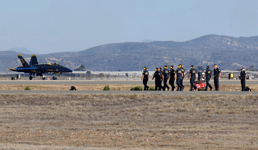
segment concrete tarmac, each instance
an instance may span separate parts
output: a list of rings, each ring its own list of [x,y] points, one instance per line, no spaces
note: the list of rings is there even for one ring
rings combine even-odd
[[[1,80],[0,83],[0,85],[143,85],[142,81],[141,80],[135,81],[137,80]],[[239,85],[240,87],[240,80],[220,80],[220,85]],[[247,80],[246,83],[247,87],[249,85],[253,85],[258,84],[258,80]],[[185,79],[184,81],[184,85],[189,85],[190,83],[188,79]],[[152,80],[148,82],[148,85],[153,85],[155,84],[153,80]],[[213,80],[211,80],[210,82],[212,86],[214,84]]]
[[[85,95],[92,94],[119,94],[149,94],[168,95],[258,95],[258,92],[250,92],[232,91],[195,91],[197,92],[189,91],[185,91],[181,92],[177,91],[63,91],[46,91],[48,90],[41,91],[37,90],[33,91],[32,90],[28,91],[21,90],[23,91],[15,90],[2,90],[1,92],[0,90],[0,94],[87,94]]]

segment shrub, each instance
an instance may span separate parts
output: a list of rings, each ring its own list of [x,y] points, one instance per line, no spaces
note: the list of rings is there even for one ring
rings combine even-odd
[[[205,91],[206,88],[201,88],[199,89],[197,90],[199,91]]]
[[[101,73],[96,76],[102,78],[105,76],[103,73],[102,73]]]
[[[109,91],[110,90],[109,85],[105,85],[104,89],[102,90],[106,91],[105,90]]]
[[[144,89],[140,86],[135,86],[137,87],[133,87],[132,86],[131,91],[142,91]]]
[[[26,86],[25,89],[26,90],[31,90],[30,86]]]
[[[154,91],[156,89],[153,87],[149,87],[149,91]]]

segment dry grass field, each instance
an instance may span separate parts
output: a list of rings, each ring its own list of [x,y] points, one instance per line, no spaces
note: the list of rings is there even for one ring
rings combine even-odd
[[[0,88],[0,90],[24,90],[26,86],[28,86],[32,89],[30,90],[69,90],[71,86],[69,85],[1,85]],[[90,90],[99,91],[103,90],[104,86],[105,85],[75,85],[76,89],[80,91],[85,90]],[[138,86],[142,86],[143,88],[143,85],[109,85],[111,91],[130,91],[131,87]],[[239,91],[241,90],[241,86],[239,85],[220,85],[220,91]],[[253,91],[258,91],[258,85],[248,85],[252,90]],[[189,91],[190,87],[189,85],[185,85],[185,91]],[[151,86],[149,87],[153,87],[155,86]],[[214,87],[213,88],[214,90]]]
[[[173,95],[175,96],[161,95],[77,95],[62,94],[58,95],[52,94],[48,95],[30,94],[31,95],[16,94],[2,95],[0,97],[0,149],[107,149],[194,149],[198,150],[203,149],[258,149],[258,96],[250,95],[241,96],[217,95],[201,96],[203,95],[191,96]]]

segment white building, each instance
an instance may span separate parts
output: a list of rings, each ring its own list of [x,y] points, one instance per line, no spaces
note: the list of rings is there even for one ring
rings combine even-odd
[[[105,75],[119,76],[134,77],[140,77],[142,76],[142,72],[144,71],[91,71],[91,74],[96,74],[96,75],[101,73]],[[74,71],[71,73],[76,74],[86,74],[87,71]],[[154,73],[154,71],[149,71],[149,75],[152,77]]]

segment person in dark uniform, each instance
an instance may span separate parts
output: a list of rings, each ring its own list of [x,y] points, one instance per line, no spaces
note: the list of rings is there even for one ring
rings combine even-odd
[[[240,76],[241,82],[242,91],[246,91],[245,88],[245,84],[246,76],[245,69],[243,68],[241,68]]]
[[[193,65],[191,65],[191,68],[189,74],[190,81],[191,87],[190,91],[193,91],[193,87],[194,88],[196,92],[197,88],[194,82],[196,79],[196,72]]]
[[[160,82],[161,80],[160,85],[161,89],[163,89],[162,83],[163,77],[162,72],[163,74],[162,67],[160,67],[159,70],[161,75],[160,76]]]
[[[202,72],[200,71],[198,71],[198,82],[201,83],[202,76]]]
[[[214,82],[215,90],[218,91],[219,91],[219,80],[221,76],[221,72],[215,63],[214,67],[214,71],[213,69],[214,75]]]
[[[169,92],[169,86],[167,85],[167,81],[169,77],[169,70],[167,69],[167,65],[165,65],[164,68],[162,75],[163,75],[163,82],[164,84],[163,91],[167,90],[166,89],[166,87]]]
[[[209,86],[210,90],[211,91],[212,91],[212,87],[209,82],[210,82],[211,76],[211,68],[210,70],[208,65],[206,68],[205,76],[206,80],[205,78],[206,82],[206,87],[205,91],[209,90],[208,89]]]
[[[178,67],[177,65],[177,69],[175,73],[177,78],[176,81],[177,87],[177,91],[182,91],[183,87],[182,88],[181,82],[183,75],[180,64]]]
[[[174,84],[175,76],[175,72],[173,64],[172,66],[171,64],[170,68],[169,81],[170,86],[171,84],[172,90],[170,91],[174,91],[175,87]]]
[[[147,84],[149,77],[149,73],[146,66],[145,68],[144,66],[144,70],[142,74],[142,78],[141,78],[143,81],[144,86],[144,90],[148,90],[149,86],[148,88]]]
[[[161,77],[161,74],[159,70],[159,68],[156,68],[155,72],[153,76],[152,81],[155,77],[155,91],[159,90],[160,92],[161,88],[161,79],[160,81]]]
[[[182,91],[184,90],[183,80],[185,75],[185,69],[184,69],[182,64],[180,64],[181,69],[183,77],[182,75],[182,77],[181,81]]]

